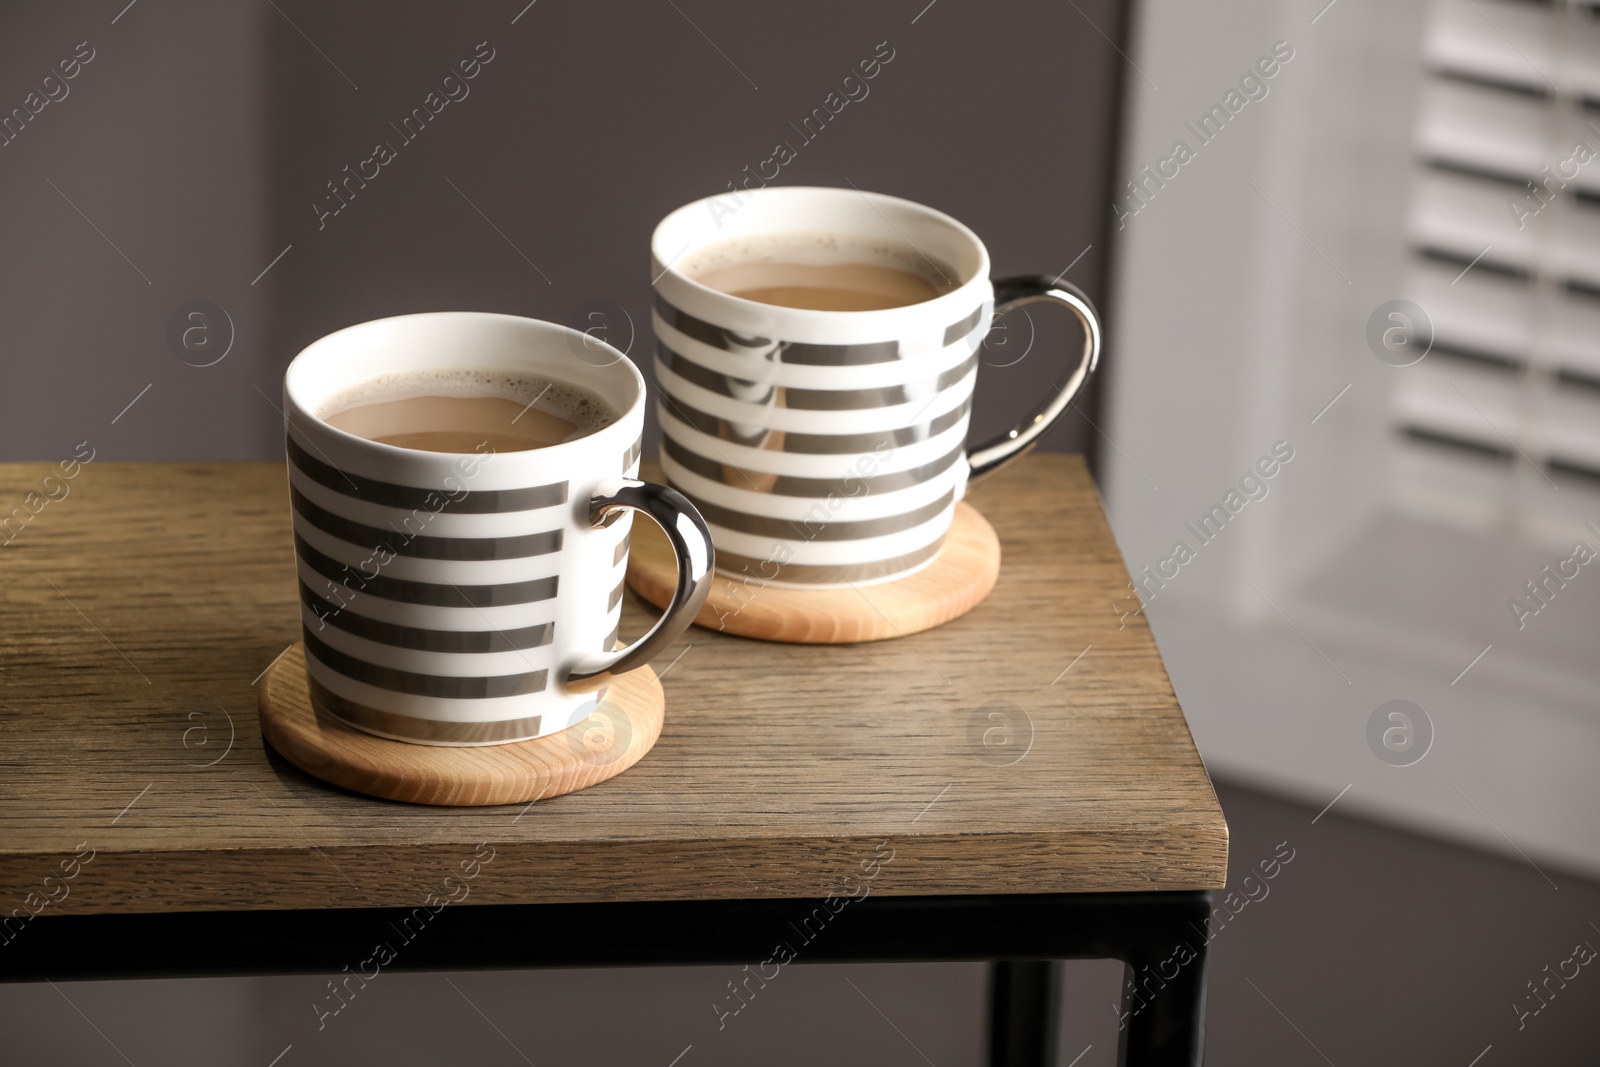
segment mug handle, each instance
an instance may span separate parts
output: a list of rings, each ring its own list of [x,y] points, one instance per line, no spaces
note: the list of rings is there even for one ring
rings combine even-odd
[[[678,576],[675,591],[662,616],[643,636],[623,648],[582,659],[569,670],[564,683],[569,691],[586,692],[600,688],[617,676],[643,666],[669,644],[695,619],[711,591],[715,555],[710,531],[697,509],[682,495],[670,487],[620,476],[602,481],[589,503],[589,521],[597,530],[608,527],[630,509],[641,512],[662,528],[676,555]]]
[[[1055,394],[1026,418],[1001,435],[968,450],[967,457],[971,469],[970,477],[977,478],[991,473],[1028,451],[1061,417],[1092,374],[1097,364],[1102,344],[1102,332],[1098,315],[1089,299],[1075,285],[1049,279],[1041,275],[1026,275],[994,280],[996,315],[1030,303],[1049,302],[1063,305],[1072,310],[1083,326],[1085,338],[1078,364],[1065,384],[1058,387]]]

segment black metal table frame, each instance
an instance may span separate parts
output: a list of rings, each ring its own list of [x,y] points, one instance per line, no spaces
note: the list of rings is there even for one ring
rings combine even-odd
[[[422,971],[770,962],[775,942],[794,942],[815,915],[816,931],[795,950],[794,962],[988,961],[993,964],[989,1000],[990,1063],[996,1067],[1040,1067],[1054,1062],[1059,959],[1116,959],[1124,962],[1119,1062],[1134,1067],[1198,1067],[1202,1058],[1209,893],[1150,893],[871,897],[832,905],[795,899],[446,906],[418,921],[418,908],[386,908],[189,912],[79,916],[42,914],[0,947],[0,981],[24,981],[332,973],[370,954],[375,941],[425,920],[384,969]]]

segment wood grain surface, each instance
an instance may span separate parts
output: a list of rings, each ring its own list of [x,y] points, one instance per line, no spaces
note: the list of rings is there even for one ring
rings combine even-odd
[[[788,587],[762,582],[759,577],[716,575],[712,591],[696,620],[699,626],[726,634],[787,643],[853,643],[906,637],[943,624],[969,611],[987,596],[996,582],[1002,561],[999,540],[991,525],[974,507],[958,502],[951,526],[939,553],[928,566],[899,580],[837,589]],[[627,575],[628,586],[646,601],[660,608],[669,603],[675,590],[677,566],[669,543],[655,524],[645,521],[634,526]]]
[[[664,692],[653,670],[646,665],[612,682],[600,707],[584,721],[562,731],[529,741],[487,746],[427,746],[377,737],[316,713],[310,699],[302,641],[279,658],[257,685],[259,722],[265,739],[277,753],[316,778],[366,795],[417,804],[465,807],[501,805],[553,798],[604,782],[636,764],[657,741],[663,724]]]
[[[13,536],[0,531],[0,914],[36,905],[53,877],[46,914],[413,904],[486,842],[495,854],[474,883],[473,903],[819,896],[849,890],[871,869],[874,894],[938,894],[1201,889],[1225,883],[1227,827],[1143,616],[1117,611],[1130,595],[1125,570],[1081,458],[1034,455],[972,488],[971,499],[999,531],[1005,563],[993,593],[964,617],[912,638],[858,645],[776,645],[691,629],[655,664],[668,696],[665,727],[650,757],[610,782],[532,805],[440,810],[376,800],[328,787],[265,748],[254,713],[261,674],[298,636],[286,473],[280,463],[90,464]],[[54,464],[0,464],[0,515],[23,502]],[[637,636],[656,612],[628,597],[622,637]],[[59,874],[76,850],[64,895]]]

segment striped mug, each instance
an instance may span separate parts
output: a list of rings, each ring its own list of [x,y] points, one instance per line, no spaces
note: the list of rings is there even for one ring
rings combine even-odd
[[[973,231],[947,215],[909,201],[850,189],[775,187],[704,199],[675,210],[658,225],[652,239],[662,464],[668,482],[693,502],[713,530],[719,572],[748,581],[817,588],[877,583],[903,577],[933,562],[970,477],[990,472],[1029,449],[1062,415],[1095,368],[1102,340],[1098,317],[1088,299],[1072,285],[1031,275],[990,281],[988,252]],[[705,263],[769,256],[775,244],[820,234],[824,243],[881,249],[942,275],[946,291],[916,303],[876,310],[814,310],[746,299],[701,283]],[[1086,338],[1065,382],[1011,430],[974,448],[965,443],[978,357],[994,312],[1037,301],[1057,302],[1077,314]]]
[[[312,343],[289,365],[284,384],[289,480],[307,670],[312,701],[320,712],[380,737],[431,745],[470,746],[514,742],[557,732],[583,720],[595,709],[612,677],[643,665],[688,625],[707,596],[714,553],[709,534],[694,508],[670,488],[636,480],[646,391],[639,370],[616,349],[561,326],[503,314],[437,313],[396,317],[351,326]],[[379,376],[458,372],[519,374],[579,386],[600,398],[617,417],[586,436],[531,450],[455,454],[397,447],[353,435],[325,422],[331,401]],[[616,649],[633,509],[661,524],[676,552],[680,575],[675,596],[655,626],[631,645]]]

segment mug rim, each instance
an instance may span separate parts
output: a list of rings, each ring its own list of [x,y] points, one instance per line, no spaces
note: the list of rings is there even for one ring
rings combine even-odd
[[[482,455],[477,452],[447,452],[403,447],[376,441],[334,426],[307,404],[297,390],[296,367],[311,365],[320,355],[314,351],[325,345],[335,346],[364,331],[402,324],[419,324],[421,320],[448,321],[464,325],[495,323],[509,323],[533,333],[558,333],[587,347],[597,344],[617,357],[610,363],[592,368],[604,374],[610,366],[621,364],[632,382],[633,397],[612,422],[573,440],[495,455],[522,458],[560,456],[562,450],[574,451],[611,431],[621,430],[630,413],[645,402],[646,386],[641,371],[626,354],[604,341],[565,325],[525,316],[496,312],[466,311],[434,311],[382,317],[354,323],[318,337],[299,351],[284,371],[283,394],[286,404],[326,433],[353,447],[372,449],[380,456],[450,460]],[[488,367],[484,369],[521,369]],[[301,369],[300,376],[310,372]]]
[[[971,303],[971,290],[988,284],[992,265],[986,247],[974,230],[945,212],[906,198],[848,187],[805,185],[768,186],[737,194],[745,197],[767,199],[791,196],[821,196],[848,199],[853,193],[876,208],[881,206],[931,219],[960,237],[976,253],[977,264],[971,274],[947,292],[915,303],[880,309],[846,310],[797,308],[751,300],[705,285],[676,267],[687,255],[715,244],[719,237],[693,241],[675,254],[663,247],[664,234],[694,210],[706,210],[729,194],[714,194],[679,206],[661,219],[652,232],[650,245],[656,278],[651,288],[658,288],[663,277],[670,276],[676,283],[686,286],[697,298],[724,302],[744,313],[778,313],[799,322],[869,324],[909,314],[923,314],[928,308]],[[735,234],[726,234],[720,240],[731,239]],[[907,238],[906,243],[922,254]]]

